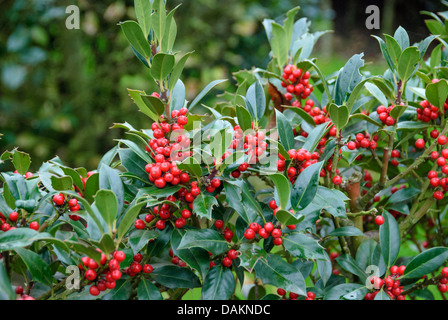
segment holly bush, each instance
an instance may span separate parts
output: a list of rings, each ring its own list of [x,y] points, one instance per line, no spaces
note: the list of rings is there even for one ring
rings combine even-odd
[[[294,20],[299,8],[293,8],[276,21],[268,19],[262,21],[271,47],[270,62],[265,69],[256,67],[234,73],[233,82],[212,108],[200,103],[205,95],[226,80],[213,81],[192,101],[185,101],[185,87],[181,79],[183,67],[193,52],[183,54],[174,50],[177,28],[174,17],[177,7],[167,12],[164,0],[135,0],[136,21],[125,21],[119,24],[147,76],[159,87],[158,93],[128,88],[128,94],[149,125],[139,130],[127,122],[113,124],[112,129],[123,129],[124,136],[101,160],[97,169],[69,168],[58,156],[44,163],[36,172],[30,172],[30,155],[18,149],[2,152],[0,162],[11,162],[15,170],[1,172],[0,215],[0,298],[5,299],[51,299],[153,300],[170,299],[237,300],[241,299],[288,300],[378,300],[441,299],[447,290],[448,275],[446,237],[448,174],[447,124],[448,60],[444,14],[427,13],[432,17],[426,21],[432,35],[412,45],[407,32],[400,26],[394,34],[376,38],[388,68],[381,76],[365,72],[363,54],[354,54],[338,72],[325,77],[311,55],[314,44],[326,31],[309,33],[310,22],[305,18]]]

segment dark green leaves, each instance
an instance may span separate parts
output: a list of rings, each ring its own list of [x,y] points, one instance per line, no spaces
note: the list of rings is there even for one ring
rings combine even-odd
[[[264,91],[262,86],[259,81],[255,81],[248,89],[246,95],[246,107],[254,120],[259,121],[264,114],[266,106],[266,99]]]
[[[270,284],[276,287],[282,288],[287,291],[291,291],[301,295],[306,295],[306,287],[304,278],[298,269],[288,263],[279,256],[274,254],[269,254],[264,258],[259,259],[255,266],[256,276],[265,284]]]
[[[283,146],[287,151],[291,149],[294,149],[295,145],[295,143],[293,131],[290,123],[282,113],[276,109],[275,111],[276,113],[277,128],[280,141]]]
[[[139,24],[134,21],[127,21],[120,23],[121,29],[122,27],[123,32],[133,48],[143,57],[148,61],[151,56],[151,48]]]
[[[319,244],[317,240],[310,237],[304,234],[300,233],[291,233],[283,237],[283,244],[285,248],[288,252],[295,257],[299,258],[310,259],[318,259],[325,260],[326,256],[324,253],[324,248]]]
[[[228,244],[226,240],[217,231],[210,229],[202,229],[198,230],[188,230],[183,237],[177,249],[185,249],[197,247],[206,249],[207,251],[211,252],[216,255],[221,253],[227,250]]]
[[[149,280],[145,279],[141,279],[139,282],[137,290],[139,300],[163,300],[162,296],[160,292],[156,286]]]
[[[408,80],[411,77],[415,70],[415,68],[420,59],[420,52],[417,47],[407,47],[402,53],[399,60],[398,67],[398,74],[401,80],[404,82]]]
[[[322,168],[323,162],[318,162],[311,165],[304,170],[299,176],[295,182],[292,189],[291,196],[291,205],[294,210],[299,210],[299,208],[304,208],[311,203],[315,196],[317,192],[319,178],[320,172]]]
[[[448,85],[446,81],[447,80],[442,80],[435,83],[428,84],[426,88],[425,93],[426,97],[431,104],[439,108],[439,110],[444,111],[444,104],[447,98],[448,94]]]
[[[166,79],[173,69],[175,62],[175,60],[174,55],[170,54],[162,53],[157,53],[154,57],[152,61],[151,72],[152,77],[160,83],[165,79]]]
[[[16,295],[12,287],[10,282],[9,277],[4,266],[4,262],[0,259],[0,300],[14,300],[16,299]]]
[[[12,161],[15,168],[21,175],[24,175],[28,170],[31,162],[30,157],[28,154],[16,150],[15,149],[12,157]]]
[[[360,68],[364,66],[363,53],[353,55],[339,73],[336,81],[335,88],[334,99],[336,104],[340,105],[344,104],[357,84],[361,81],[362,77],[360,73]]]
[[[155,268],[151,275],[154,280],[160,284],[168,288],[174,289],[175,288],[194,288],[202,286],[199,279],[191,270],[173,265],[167,265],[159,268]]]
[[[47,285],[51,285],[53,279],[51,270],[49,265],[36,253],[30,250],[25,249],[21,248],[16,248],[15,251],[20,257],[23,261],[27,268],[30,272],[32,276],[34,281],[38,281],[43,283]]]
[[[212,210],[213,206],[218,205],[217,199],[213,196],[211,195],[207,195],[203,193],[200,193],[195,199],[193,203],[193,211],[198,215],[202,217],[204,217],[210,220],[211,218]]]
[[[434,247],[426,250],[413,258],[407,265],[404,273],[403,278],[421,278],[421,277],[437,270],[440,266],[444,265],[448,257],[448,248],[444,247]]]
[[[94,206],[99,212],[104,220],[111,230],[117,217],[118,209],[117,199],[113,191],[103,189],[98,191],[94,197],[95,201]]]
[[[280,174],[274,174],[269,176],[269,178],[273,181],[276,188],[280,203],[278,207],[284,209],[286,208],[289,201],[290,193],[290,184],[288,180],[284,175]]]
[[[238,121],[238,123],[243,132],[252,128],[252,117],[248,110],[245,108],[241,106],[237,105],[236,108],[236,113]]]
[[[333,123],[336,127],[338,131],[345,127],[345,126],[348,122],[349,118],[349,111],[346,105],[339,106],[335,104],[330,104],[327,109],[331,119]]]
[[[385,221],[383,225],[380,226],[379,230],[381,253],[384,259],[385,263],[388,268],[393,265],[398,255],[400,248],[400,240],[401,242],[400,231],[398,225],[394,217],[388,212],[384,209],[383,216]]]
[[[233,293],[235,289],[235,280],[232,272],[230,268],[225,267],[221,265],[218,265],[210,269],[205,278],[202,290],[202,300],[229,300]]]

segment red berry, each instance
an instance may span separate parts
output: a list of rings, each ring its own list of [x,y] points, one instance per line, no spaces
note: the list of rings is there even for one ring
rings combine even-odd
[[[152,272],[153,271],[153,267],[149,264],[145,264],[142,269],[144,273],[147,273],[148,274]]]
[[[342,179],[341,176],[337,175],[335,176],[334,176],[332,180],[335,185],[340,185],[342,183]]]
[[[249,228],[250,229],[246,229],[244,233],[244,237],[249,240],[253,239],[255,236],[255,232],[254,230]]]
[[[216,220],[214,225],[217,229],[221,229],[223,227],[224,223],[222,220]]]
[[[438,144],[443,145],[445,145],[446,144],[448,139],[447,138],[446,136],[442,135],[440,137],[439,135],[437,142],[438,140]]]
[[[380,225],[382,225],[383,224],[385,220],[383,216],[376,216],[374,220],[375,222],[375,224]]]
[[[39,223],[36,221],[34,221],[30,223],[29,228],[37,231],[39,228]]]
[[[144,229],[145,227],[145,222],[143,220],[139,219],[137,219],[134,223],[135,228],[138,229]]]
[[[93,285],[89,288],[89,290],[90,294],[94,296],[98,296],[100,293],[100,291],[97,286]]]
[[[424,148],[425,144],[425,141],[422,139],[417,139],[415,143],[415,147],[419,149],[420,149]]]
[[[9,219],[13,222],[17,221],[18,217],[19,219],[19,214],[16,212],[14,211],[9,214]]]

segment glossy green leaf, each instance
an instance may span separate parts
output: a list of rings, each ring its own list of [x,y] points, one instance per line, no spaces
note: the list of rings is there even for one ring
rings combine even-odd
[[[157,53],[154,57],[152,61],[151,72],[152,77],[160,83],[166,79],[173,69],[175,63],[175,59],[174,55],[165,53]]]
[[[193,202],[193,210],[198,216],[206,218],[210,220],[212,214],[213,206],[218,205],[217,199],[213,196],[211,195],[207,195],[203,193],[200,193],[195,199]]]
[[[402,53],[399,60],[398,69],[398,74],[399,76],[402,81],[406,81],[411,77],[415,70],[415,68],[418,63],[420,59],[420,52],[417,47],[407,47]]]
[[[337,129],[339,132],[348,123],[349,117],[349,111],[347,107],[345,105],[339,106],[335,104],[329,104],[327,108],[330,118]]]
[[[20,256],[27,268],[31,274],[34,281],[38,281],[43,283],[47,285],[51,285],[53,280],[53,276],[49,265],[36,253],[30,250],[22,248],[15,248],[16,253]]]
[[[242,131],[250,130],[252,127],[252,117],[248,110],[246,108],[239,105],[236,105],[236,113],[238,121],[238,125],[239,124]]]
[[[259,81],[255,81],[248,89],[246,95],[246,106],[253,119],[260,121],[264,114],[266,106],[266,100],[265,93],[263,87]]]
[[[401,239],[400,232],[398,225],[394,217],[388,212],[384,210],[382,215],[385,221],[379,228],[379,235],[381,250],[385,263],[388,268],[393,265],[398,255],[400,248],[400,243]]]
[[[315,196],[317,192],[320,173],[323,163],[321,162],[317,162],[304,169],[295,182],[292,189],[291,194],[291,200],[290,198],[292,208],[299,211],[299,208],[304,208],[311,203]]]
[[[166,265],[159,268],[155,268],[153,272],[151,273],[151,277],[158,283],[168,288],[174,289],[177,288],[196,288],[201,286],[201,283],[197,275],[190,270],[186,268],[179,267],[174,265]]]
[[[205,278],[204,281],[201,298],[203,300],[229,300],[234,292],[236,284],[235,279],[232,272],[230,268],[225,267],[221,265],[218,265],[211,268],[210,269]]]
[[[210,229],[203,229],[195,230],[191,229],[187,230],[180,243],[177,249],[202,248],[210,252],[215,255],[222,253],[228,249],[228,244],[224,237],[214,230]]]
[[[319,244],[318,240],[312,238],[302,233],[293,232],[283,236],[283,244],[286,250],[293,256],[297,258],[310,259],[314,259],[325,260],[326,256],[324,253],[324,248]]]
[[[276,109],[275,111],[276,113],[277,128],[280,141],[280,142],[286,150],[290,150],[295,148],[295,141],[292,127],[290,123],[287,119],[281,112]]]
[[[21,175],[24,175],[28,170],[30,166],[31,162],[30,156],[26,153],[15,150],[12,157],[12,161],[15,168]]]
[[[426,250],[414,257],[412,259],[406,266],[404,273],[403,278],[420,278],[423,276],[435,271],[444,264],[448,258],[448,248],[444,247],[434,247]]]
[[[148,41],[143,33],[141,28],[137,22],[131,20],[120,23],[122,30],[128,40],[134,49],[142,56],[147,60],[151,57],[151,48]]]
[[[151,281],[146,279],[143,279],[139,281],[139,282],[137,290],[139,300],[163,300],[163,298],[159,290]]]
[[[429,102],[433,105],[437,107],[442,111],[440,112],[444,112],[444,104],[447,98],[448,94],[448,85],[446,80],[442,80],[435,83],[428,84],[427,88],[426,86],[425,94]]]

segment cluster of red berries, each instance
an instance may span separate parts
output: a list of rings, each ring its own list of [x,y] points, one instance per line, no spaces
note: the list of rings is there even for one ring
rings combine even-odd
[[[448,179],[445,177],[439,178],[439,174],[436,170],[432,170],[428,172],[427,176],[430,181],[431,186],[436,189],[433,194],[433,197],[437,200],[442,200],[444,196],[444,193],[448,191]],[[438,151],[432,151],[430,155],[431,159],[437,164],[438,168],[440,168],[441,174],[448,175],[448,149],[444,149],[440,150],[440,154]],[[448,143],[448,139],[445,135],[441,135],[437,129],[433,129],[430,133],[431,138],[436,139],[440,147],[444,146]],[[425,148],[426,142],[422,138],[416,140],[415,144],[416,148],[421,149]]]
[[[160,230],[164,230],[166,226],[166,221],[171,219],[175,220],[175,226],[178,228],[182,228],[187,224],[187,219],[191,217],[191,213],[188,209],[184,209],[181,214],[181,217],[177,218],[173,215],[171,204],[165,203],[160,206],[155,206],[152,210],[153,213],[147,213],[143,219],[137,219],[134,223],[134,227],[137,229],[142,230],[146,228],[151,229],[154,227]],[[176,200],[175,195],[171,195],[166,198],[166,200],[173,202]],[[156,217],[156,223],[153,222]]]
[[[289,101],[293,100],[293,95],[299,100],[308,98],[313,90],[313,86],[309,83],[310,73],[309,71],[302,72],[304,71],[302,69],[298,68],[294,65],[288,64],[283,70],[283,77],[284,81],[280,82],[282,87],[286,88],[285,98]]]
[[[286,299],[287,291],[281,288],[278,288],[277,290],[277,294],[283,297],[283,301],[284,300]],[[307,293],[307,298],[306,296],[305,300],[314,300],[315,298],[315,293],[310,291],[308,292]],[[299,296],[298,294],[293,292],[289,292],[289,299],[292,300],[297,300]]]
[[[433,120],[435,120],[440,116],[440,112],[439,108],[433,105],[426,100],[422,100],[419,104],[421,108],[417,108],[417,119],[424,122],[429,122]],[[444,110],[448,110],[448,103],[444,102]]]
[[[115,288],[117,280],[121,279],[122,275],[120,268],[120,263],[125,260],[126,256],[123,251],[115,251],[113,254],[111,259],[99,249],[96,250],[102,253],[99,265],[94,259],[85,256],[81,258],[82,263],[78,263],[81,270],[85,270],[84,275],[87,280],[91,283],[93,283],[89,289],[90,295],[97,296],[103,291]]]
[[[154,122],[151,126],[154,138],[149,141],[149,146],[146,146],[146,151],[154,158],[155,163],[145,165],[145,170],[148,174],[149,180],[154,183],[157,188],[164,188],[168,182],[172,185],[189,182],[189,175],[178,168],[174,161],[181,161],[192,155],[192,151],[182,151],[190,146],[190,140],[185,134],[179,134],[179,132],[188,121],[186,107],[179,110],[172,110],[171,118],[177,120],[177,123],[170,124],[164,121],[160,122]],[[176,142],[171,144],[165,135],[175,132],[176,138]]]
[[[16,298],[18,299],[16,300],[35,300],[32,296],[25,294],[24,293],[24,288],[21,286],[16,286],[15,289],[15,293],[21,297]]]
[[[61,193],[54,195],[52,199],[55,205],[59,207],[64,209],[68,206],[69,211],[73,213],[79,211],[80,207],[77,199],[75,198],[66,199],[66,197]],[[80,216],[78,215],[71,214],[70,213],[69,218],[77,222],[80,218]]]
[[[301,148],[297,150],[293,149],[288,150],[288,154],[291,160],[290,164],[287,170],[287,174],[290,181],[294,184],[295,181],[300,173],[306,168],[312,164],[317,163],[319,158],[320,158],[320,154],[316,151],[312,153],[309,152],[305,149]],[[277,171],[285,171],[285,167],[286,163],[285,159],[279,152],[279,159],[277,162]]]
[[[251,240],[255,238],[257,234],[261,237],[261,238],[266,239],[272,236],[274,245],[278,245],[276,246],[282,245],[283,241],[281,237],[282,233],[280,229],[275,227],[273,223],[269,222],[265,223],[264,227],[261,227],[258,223],[254,222],[249,225],[249,228],[245,230],[244,235],[244,236],[247,240]]]
[[[227,254],[222,260],[222,265],[226,267],[231,267],[232,265],[232,261],[236,259],[239,256],[239,252],[238,251],[234,249],[230,249],[227,253]]]
[[[374,135],[371,140],[369,133],[357,133],[354,141],[350,141],[347,143],[347,147],[349,150],[353,150],[362,148],[367,149],[371,149],[373,150],[377,148],[377,142],[380,136],[376,135]]]
[[[331,121],[328,115],[326,110],[326,106],[324,106],[322,110],[318,107],[314,105],[314,101],[310,99],[308,99],[303,105],[297,100],[296,100],[291,104],[294,106],[302,109],[310,115],[313,119],[316,125]],[[330,131],[334,132],[334,136],[336,133],[336,127],[333,126],[330,130]]]
[[[383,105],[379,105],[376,110],[376,111],[381,122],[386,125],[391,126],[395,124],[395,119],[391,116],[390,115],[391,110],[396,106],[392,105],[390,107],[386,107]]]
[[[447,287],[448,281],[448,267],[444,267],[441,271],[442,278],[439,280],[438,289],[441,293],[444,293],[448,291],[448,285]]]
[[[370,282],[374,285],[375,292],[369,292],[365,295],[364,300],[373,300],[380,290],[380,289],[384,287],[384,290],[392,300],[405,300],[406,295],[402,295],[403,290],[403,286],[400,285],[399,277],[403,275],[406,267],[404,265],[400,266],[391,266],[390,271],[391,275],[387,276],[384,280],[378,277],[374,276],[370,278]]]
[[[128,276],[133,277],[142,272],[146,274],[152,273],[153,269],[153,267],[149,264],[145,263],[141,263],[143,259],[143,258],[142,254],[138,253],[133,256],[133,260],[135,260],[130,264],[131,265],[123,270]]]
[[[4,232],[6,232],[13,229],[17,229],[16,228],[17,225],[18,227],[19,213],[15,211],[12,211],[6,218],[0,211],[0,230]],[[37,231],[39,228],[39,224],[37,221],[33,221],[29,224],[29,228]]]
[[[256,164],[259,160],[265,153],[267,149],[268,145],[265,139],[266,137],[264,131],[259,131],[251,133],[244,135],[243,131],[239,125],[234,126],[234,137],[230,146],[230,149],[237,150],[244,150],[246,155],[248,156],[249,162],[244,162],[240,164],[236,170],[232,171],[231,175],[235,178],[239,178],[242,172],[244,172],[249,168],[250,164]],[[231,155],[231,151],[226,151],[222,158],[224,159]]]
[[[228,226],[224,227],[224,222],[221,220],[216,220],[214,224],[215,228],[220,231],[224,238],[227,242],[231,242],[232,239],[234,234],[232,233],[234,232],[227,227]]]

